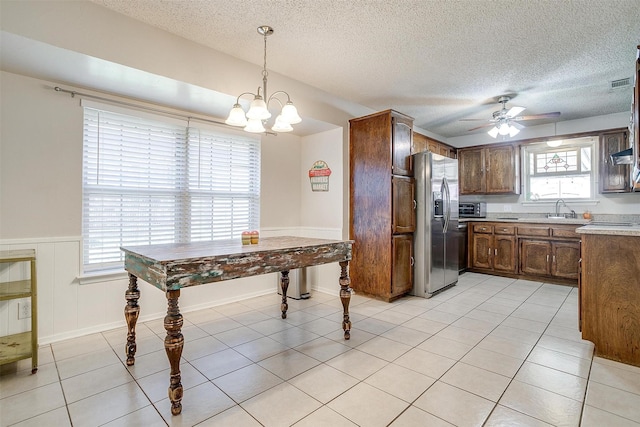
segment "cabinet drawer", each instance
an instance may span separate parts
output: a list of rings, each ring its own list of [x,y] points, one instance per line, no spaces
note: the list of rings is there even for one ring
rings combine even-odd
[[[575,232],[575,228],[553,228],[552,231],[552,236],[556,237],[571,238],[580,238],[579,234]]]
[[[494,232],[495,234],[504,235],[514,235],[515,233],[515,226],[511,225],[496,224],[495,226],[494,224]]]
[[[517,229],[518,235],[523,236],[550,236],[550,228],[548,227],[526,226],[524,227],[518,227]]]
[[[481,224],[474,224],[473,227],[473,232],[476,233],[487,233],[492,234],[493,232],[493,225]]]

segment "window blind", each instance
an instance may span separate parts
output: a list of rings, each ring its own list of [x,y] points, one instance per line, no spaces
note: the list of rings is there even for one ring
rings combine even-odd
[[[127,246],[238,238],[243,230],[258,228],[260,191],[260,140],[225,133],[207,128],[189,127],[171,120],[126,114],[89,107],[84,107],[83,163],[83,263],[85,272],[122,268],[123,256],[119,246]]]

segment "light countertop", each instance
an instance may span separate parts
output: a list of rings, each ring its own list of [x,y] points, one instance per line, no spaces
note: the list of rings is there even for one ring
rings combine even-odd
[[[555,224],[560,224],[583,225],[575,230],[577,233],[584,234],[623,235],[624,236],[640,236],[640,223],[632,222],[612,222],[594,221],[580,218],[572,219],[563,219],[540,217],[541,218],[529,217],[518,218],[514,217],[492,217],[488,218],[461,218],[459,222],[495,222],[518,223]]]

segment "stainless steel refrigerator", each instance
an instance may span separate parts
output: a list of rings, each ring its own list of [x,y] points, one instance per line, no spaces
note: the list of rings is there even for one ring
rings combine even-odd
[[[430,152],[422,152],[413,155],[413,161],[416,196],[416,229],[414,235],[414,255],[415,259],[413,295],[428,298],[438,291],[456,284],[458,280],[459,261],[457,232],[458,232],[458,161]]]

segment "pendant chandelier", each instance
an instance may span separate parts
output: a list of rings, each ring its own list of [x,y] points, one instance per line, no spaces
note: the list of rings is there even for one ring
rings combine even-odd
[[[237,98],[236,102],[233,106],[225,123],[232,126],[243,127],[245,131],[253,133],[262,133],[266,131],[264,126],[271,115],[268,108],[269,104],[272,100],[277,101],[281,107],[281,112],[276,118],[271,128],[273,132],[288,132],[293,130],[291,125],[299,123],[302,121],[288,93],[283,91],[276,91],[268,97],[267,88],[267,77],[268,75],[266,63],[267,57],[267,37],[274,33],[273,27],[267,26],[259,26],[256,31],[264,37],[264,63],[262,72],[263,80],[262,87],[257,87],[257,93],[247,92],[240,94]],[[245,95],[250,95],[254,97],[246,114],[239,102],[240,98]],[[286,95],[286,102],[282,102],[276,95]]]

